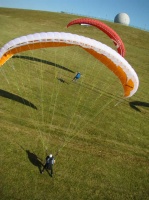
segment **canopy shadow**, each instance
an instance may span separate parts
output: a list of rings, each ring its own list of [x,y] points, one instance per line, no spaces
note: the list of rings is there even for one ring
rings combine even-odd
[[[1,89],[0,90],[0,96],[1,96],[5,98],[7,98],[20,103],[22,104],[30,107],[37,110],[37,108],[34,104],[27,100],[19,96],[14,94]]]
[[[14,58],[19,58],[33,61],[43,63],[49,65],[51,65],[58,68],[68,71],[72,73],[76,73],[75,72],[65,67],[55,63],[45,60],[40,59],[38,58],[26,56],[14,55],[16,56],[11,57]]]
[[[130,107],[139,112],[141,112],[141,110],[136,106],[149,107],[149,103],[145,102],[138,101],[134,101],[129,103]]]

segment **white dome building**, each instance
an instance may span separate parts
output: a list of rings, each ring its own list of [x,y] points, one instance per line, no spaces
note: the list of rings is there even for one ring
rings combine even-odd
[[[127,27],[130,23],[130,16],[129,18],[128,14],[124,13],[120,13],[116,15],[114,21],[115,23],[119,23],[125,25],[127,25]]]

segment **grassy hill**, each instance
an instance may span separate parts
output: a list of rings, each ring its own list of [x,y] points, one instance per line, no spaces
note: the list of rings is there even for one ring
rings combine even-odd
[[[135,95],[129,99],[123,99],[123,90],[119,81],[112,72],[82,49],[78,47],[67,47],[42,49],[24,52],[16,55],[3,65],[0,69],[0,79],[1,84],[0,93],[1,105],[0,109],[1,155],[1,199],[21,200],[32,199],[40,200],[47,199],[63,200],[72,199],[85,199],[94,200],[105,199],[124,200],[128,199],[143,200],[149,199],[149,172],[148,168],[149,164],[149,94],[148,90],[149,58],[149,32],[108,22],[104,22],[119,34],[125,44],[126,50],[126,59],[132,66],[138,75],[140,83],[139,89]],[[77,34],[96,39],[106,44],[115,49],[112,41],[103,33],[94,27],[85,27],[77,25],[67,28],[66,25],[72,20],[78,18],[78,16],[61,13],[44,12],[13,9],[0,8],[0,46],[17,37],[38,32],[68,32]],[[44,174],[40,174],[40,170],[44,164],[46,152],[56,154],[56,162],[54,166],[54,176],[52,179],[45,170]],[[81,79],[75,83],[71,81],[77,71],[80,71],[83,75]]]

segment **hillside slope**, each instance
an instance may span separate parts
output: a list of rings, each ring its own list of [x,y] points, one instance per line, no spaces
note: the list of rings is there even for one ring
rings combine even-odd
[[[149,33],[141,30],[116,24],[109,22],[104,22],[119,34],[125,44],[126,50],[126,59],[132,66],[138,75],[140,83],[139,89],[135,95],[129,99],[122,99],[123,91],[118,79],[103,65],[78,47],[55,48],[41,49],[33,51],[29,51],[17,54],[7,62],[0,69],[0,76],[1,84],[0,93],[1,105],[0,110],[1,118],[0,122],[1,142],[1,199],[41,199],[87,199],[91,200],[100,199],[134,199],[138,200],[143,199],[148,199],[149,177],[148,167],[149,163],[148,157],[149,153],[149,94],[148,90],[149,68]],[[0,46],[17,37],[38,32],[68,32],[77,34],[96,39],[106,44],[115,49],[113,43],[105,34],[94,27],[83,27],[76,25],[66,29],[66,26],[70,21],[79,17],[63,13],[42,12],[25,10],[0,8]],[[41,175],[40,171],[44,162],[46,152],[53,153],[56,157],[56,162],[54,168],[54,176],[52,179],[46,172]],[[77,71],[80,71],[83,75],[79,81],[75,83],[71,81]]]

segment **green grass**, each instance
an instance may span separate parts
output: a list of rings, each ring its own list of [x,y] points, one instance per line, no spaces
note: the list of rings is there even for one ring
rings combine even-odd
[[[149,137],[148,133],[149,127],[149,95],[148,90],[149,58],[148,54],[149,50],[149,33],[141,30],[112,23],[106,22],[111,27],[118,32],[124,42],[126,49],[126,60],[130,63],[137,73],[140,81],[140,85],[136,94],[128,100],[122,100],[123,90],[118,79],[104,66],[98,61],[78,47],[53,48],[24,52],[9,60],[0,70],[1,89],[0,92],[1,106],[0,110],[1,154],[1,199],[22,200],[31,199],[35,200],[52,199],[58,200],[83,199],[95,200],[104,199],[124,200],[128,199],[143,200],[147,200],[149,195]],[[96,39],[110,46],[115,49],[114,45],[108,37],[100,31],[94,27],[82,27],[75,25],[67,29],[66,26],[71,20],[79,17],[68,14],[10,9],[0,8],[0,45],[2,46],[7,42],[17,37],[37,32],[55,31],[62,32],[69,32],[85,36]],[[46,147],[49,153],[55,154],[59,151],[54,168],[54,176],[52,179],[46,172],[40,175],[39,168],[45,159]],[[75,71],[80,71],[83,75],[81,79],[76,83],[71,83]],[[35,157],[36,155],[39,159],[38,163]],[[65,83],[61,82],[61,78]]]

